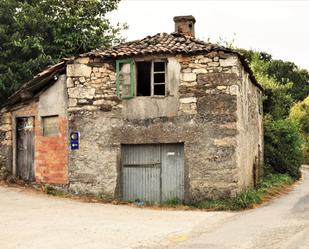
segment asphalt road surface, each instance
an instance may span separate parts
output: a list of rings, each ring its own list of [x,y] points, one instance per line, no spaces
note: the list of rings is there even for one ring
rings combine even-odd
[[[252,210],[237,212],[215,212],[193,211],[158,210],[132,207],[123,205],[116,205],[79,202],[67,199],[57,198],[31,192],[16,188],[0,187],[0,249],[105,249],[121,248],[140,249],[156,249],[160,248],[177,249],[197,249],[201,248],[222,249],[275,249],[279,248],[294,249],[309,249],[309,167],[303,169],[304,177],[289,194],[275,199],[263,206]]]

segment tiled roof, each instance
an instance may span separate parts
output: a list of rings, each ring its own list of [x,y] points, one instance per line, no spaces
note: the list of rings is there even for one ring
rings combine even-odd
[[[81,57],[90,56],[98,57],[111,58],[126,56],[145,55],[149,54],[164,53],[176,54],[179,53],[191,54],[201,52],[209,52],[217,50],[231,51],[217,44],[213,44],[196,39],[192,37],[181,35],[183,34],[175,33],[168,34],[166,33],[159,33],[153,36],[148,36],[143,39],[124,43],[121,44],[108,49],[101,50],[97,49],[87,53],[80,55]]]
[[[169,34],[165,33],[159,33],[153,36],[148,36],[143,39],[128,42],[106,49],[96,49],[91,51],[87,53],[81,54],[77,57],[100,57],[104,59],[113,58],[126,57],[130,57],[142,55],[161,54],[189,54],[208,53],[214,51],[224,51],[224,52],[236,54],[239,58],[246,71],[248,72],[251,79],[253,83],[261,89],[263,88],[256,80],[246,60],[242,55],[237,52],[219,45],[206,42],[197,39],[192,37],[183,35],[179,33],[173,33]]]

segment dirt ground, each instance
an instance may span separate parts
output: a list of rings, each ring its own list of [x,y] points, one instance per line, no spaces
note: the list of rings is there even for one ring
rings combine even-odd
[[[304,249],[309,247],[309,168],[304,168],[304,179],[287,195],[274,199],[266,205],[255,209],[239,212],[217,212],[166,210],[157,210],[133,207],[126,205],[118,205],[94,203],[88,203],[43,195],[21,189],[2,186],[0,188],[0,249],[62,249],[73,248],[77,249],[128,248],[134,249],[147,248],[165,248],[182,249],[189,248],[234,249],[272,248]]]

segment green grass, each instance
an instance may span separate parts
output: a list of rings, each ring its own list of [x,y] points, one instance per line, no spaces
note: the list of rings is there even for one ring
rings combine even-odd
[[[277,195],[287,187],[291,185],[295,181],[289,175],[285,174],[272,174],[265,177],[259,181],[256,188],[250,188],[234,197],[221,199],[211,200],[206,200],[191,205],[197,208],[203,209],[218,210],[241,210],[254,207],[255,205],[260,204],[264,201],[269,199],[273,196]]]
[[[45,186],[43,190],[46,194],[54,196],[63,197],[67,197],[70,195],[64,191],[63,191],[51,186]]]
[[[170,207],[175,207],[182,204],[182,201],[177,198],[173,198],[173,199],[168,200],[161,203],[160,206],[162,206],[165,207],[163,206]]]

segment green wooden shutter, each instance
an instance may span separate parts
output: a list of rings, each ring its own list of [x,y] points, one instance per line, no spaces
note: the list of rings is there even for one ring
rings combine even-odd
[[[117,60],[116,63],[116,78],[117,96],[121,98],[122,99],[126,99],[133,98],[135,94],[134,75],[134,62],[131,58],[126,60]]]

